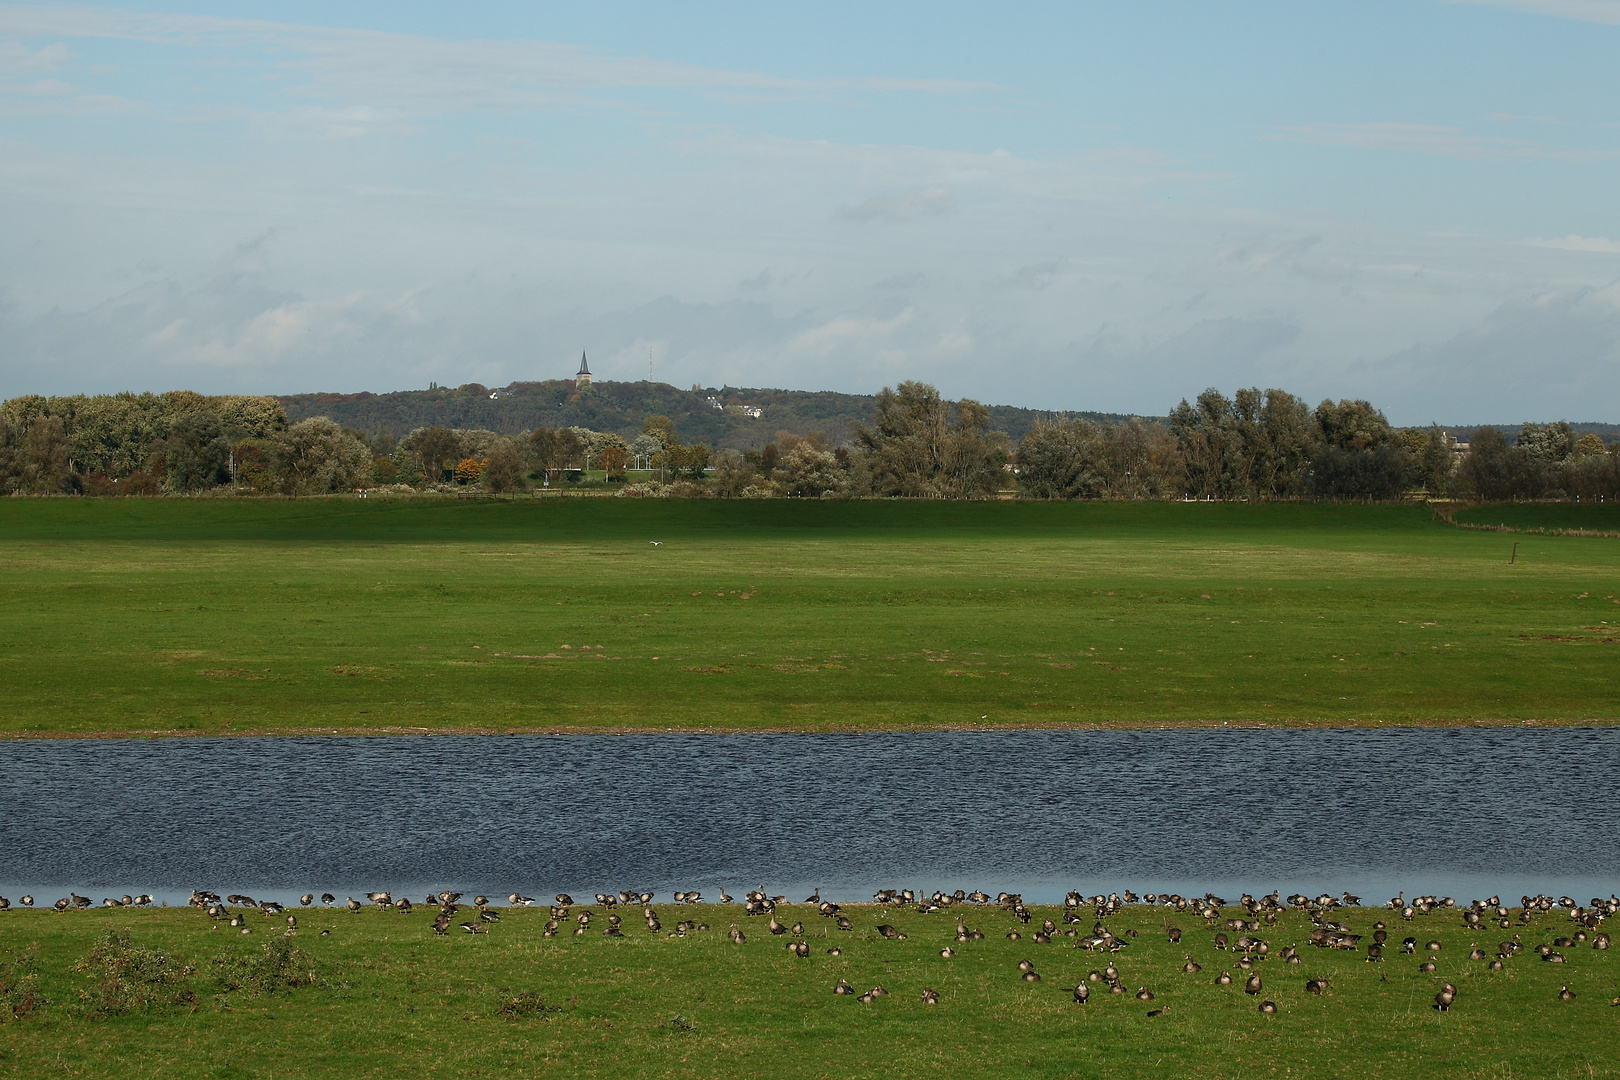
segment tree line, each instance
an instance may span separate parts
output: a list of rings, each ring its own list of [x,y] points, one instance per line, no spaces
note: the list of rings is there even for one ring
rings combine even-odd
[[[1525,424],[1512,442],[1494,427],[1479,428],[1465,445],[1438,428],[1396,428],[1366,400],[1325,400],[1313,408],[1282,389],[1242,389],[1229,398],[1213,388],[1173,408],[1167,419],[1106,422],[1053,415],[1036,423],[1017,444],[992,426],[990,409],[973,400],[948,401],[932,386],[912,380],[875,396],[870,422],[852,424],[850,440],[835,446],[823,432],[781,432],[760,450],[738,451],[680,439],[670,416],[648,416],[634,439],[580,427],[540,428],[517,434],[427,426],[396,439],[388,432],[366,433],[319,416],[291,423],[276,398],[174,393],[15,398],[0,405],[0,490],[10,494],[140,495],[226,493],[322,494],[396,485],[429,490],[479,489],[498,493],[604,483],[632,495],[699,497],[884,497],[974,499],[1010,492],[1036,499],[1394,499],[1416,495],[1484,499],[1620,499],[1620,457],[1595,434],[1577,437],[1566,423]]]

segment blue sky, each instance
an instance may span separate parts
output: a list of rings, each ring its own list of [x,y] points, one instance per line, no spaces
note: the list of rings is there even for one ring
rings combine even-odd
[[[756,4],[0,3],[0,395],[184,387],[213,391],[380,390],[566,376],[585,347],[599,376],[690,383],[870,391],[908,377],[932,381],[948,395],[1043,408],[1159,413],[1207,386],[1281,386],[1311,397],[1369,397],[1399,423],[1620,418],[1620,0],[1364,3]]]

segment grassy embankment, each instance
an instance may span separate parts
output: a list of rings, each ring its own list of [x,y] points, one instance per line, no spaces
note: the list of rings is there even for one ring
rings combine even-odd
[[[0,500],[0,732],[23,735],[340,731],[672,728],[825,730],[970,725],[1356,724],[1619,719],[1620,541],[1471,531],[1448,527],[1423,508],[1297,505],[699,502],[575,499],[488,501],[346,499],[326,501],[174,500]],[[1604,507],[1560,507],[1561,524],[1611,523]]]
[[[1255,965],[1265,985],[1259,998],[1244,994],[1237,955],[1214,948],[1214,933],[1200,918],[1134,907],[1107,921],[1114,933],[1141,932],[1115,960],[1129,993],[1113,996],[1098,982],[1087,1005],[1075,1005],[1071,989],[1109,957],[1074,948],[1066,937],[1038,946],[1009,914],[985,908],[963,913],[985,940],[957,944],[951,915],[851,908],[855,930],[842,933],[806,905],[782,916],[806,924],[809,958],[792,958],[760,919],[743,919],[736,907],[662,908],[665,933],[649,934],[635,909],[625,914],[626,938],[604,938],[601,910],[586,936],[541,937],[544,908],[507,912],[487,935],[433,937],[430,914],[301,912],[295,944],[315,960],[318,984],[270,995],[222,990],[214,958],[223,951],[252,955],[281,933],[281,919],[251,914],[252,936],[214,928],[201,910],[9,912],[0,917],[0,952],[8,962],[37,944],[38,989],[49,1003],[31,1016],[0,1023],[0,1071],[9,1076],[323,1077],[412,1076],[886,1077],[939,1076],[1056,1077],[1088,1076],[1613,1077],[1617,953],[1572,945],[1566,964],[1541,963],[1531,949],[1573,929],[1563,916],[1539,916],[1529,928],[1468,930],[1456,911],[1403,922],[1394,912],[1359,910],[1341,915],[1359,934],[1388,919],[1392,943],[1382,964],[1304,944],[1311,926],[1298,914],[1261,933],[1274,956]],[[161,950],[194,966],[196,1005],[96,1019],[76,1015],[91,979],[70,970],[104,928],[130,929],[134,945]],[[1516,930],[1526,946],[1500,973],[1466,957],[1475,942],[1491,956]],[[840,976],[862,992],[879,983],[891,993],[869,1005],[831,992]],[[682,916],[711,923],[713,928],[681,939],[665,936]],[[1446,979],[1460,990],[1450,1012],[1435,1011],[1433,995]],[[1442,942],[1434,975],[1417,970],[1430,938]],[[874,930],[883,921],[909,934],[906,941],[882,940]],[[1275,956],[1297,941],[1304,961],[1291,967]],[[1326,977],[1330,987],[1320,998],[1304,992],[1306,979]],[[519,997],[556,1011],[501,1011]],[[1043,981],[1026,984],[1015,965],[1030,959]],[[1170,945],[1163,928],[1172,921],[1186,932],[1182,944]],[[742,946],[725,937],[735,919],[749,936]],[[1396,942],[1416,936],[1420,955],[1403,955]],[[938,1006],[920,1002],[925,985],[941,994]],[[1223,968],[1237,977],[1232,987],[1213,984]],[[1260,1015],[1261,998],[1277,1003],[1276,1016]],[[1181,971],[1187,955],[1203,966],[1195,975]],[[1034,918],[1061,920],[1057,909],[1036,909]],[[1014,943],[1003,936],[1016,925],[1026,937]],[[1150,1003],[1136,1000],[1140,985],[1156,995]],[[1565,983],[1577,998],[1558,999]]]

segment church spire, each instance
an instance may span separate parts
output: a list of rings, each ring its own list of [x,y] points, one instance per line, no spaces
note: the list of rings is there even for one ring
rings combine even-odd
[[[576,384],[576,388],[581,389],[590,385],[592,380],[592,376],[588,366],[585,352],[582,351],[581,363],[575,380]]]

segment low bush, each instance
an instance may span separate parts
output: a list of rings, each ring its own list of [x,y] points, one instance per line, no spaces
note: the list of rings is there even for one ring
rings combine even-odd
[[[195,969],[164,953],[131,944],[129,936],[109,929],[98,938],[90,953],[74,964],[74,971],[91,976],[93,985],[80,991],[80,1008],[85,1016],[108,1017],[134,1012],[165,1010],[185,1006],[196,1008],[198,998],[189,981]]]
[[[290,938],[280,937],[266,942],[260,949],[221,953],[214,958],[220,984],[225,990],[270,995],[316,985],[320,981],[316,961],[308,953],[296,948]]]

